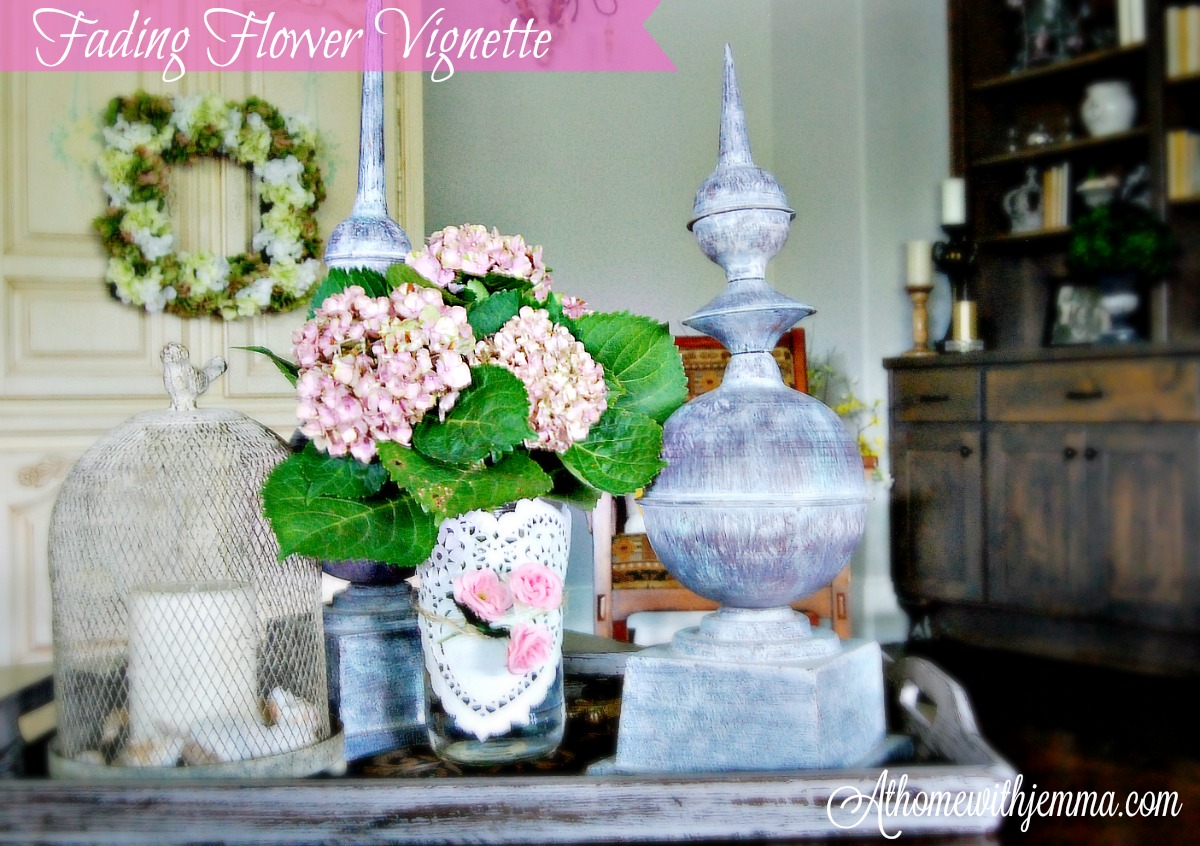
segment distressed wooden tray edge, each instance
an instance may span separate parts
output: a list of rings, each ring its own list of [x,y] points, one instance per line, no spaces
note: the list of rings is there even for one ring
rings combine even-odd
[[[889,682],[905,729],[917,745],[948,761],[845,770],[678,775],[516,776],[494,778],[269,780],[246,782],[98,785],[40,780],[0,781],[0,843],[121,843],[337,844],[484,842],[488,843],[659,842],[686,840],[764,840],[838,836],[877,837],[881,834],[974,834],[994,831],[1003,822],[999,810],[968,816],[909,805],[909,813],[898,815],[870,799],[884,776],[912,796],[962,793],[978,802],[1015,777],[1013,769],[980,737],[964,692],[954,681],[924,659],[908,658],[888,669]],[[840,826],[829,819],[833,802]]]

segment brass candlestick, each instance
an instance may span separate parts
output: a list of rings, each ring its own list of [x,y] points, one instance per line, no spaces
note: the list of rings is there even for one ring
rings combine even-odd
[[[902,355],[910,357],[935,355],[935,351],[929,347],[927,300],[932,289],[932,285],[909,285],[905,286],[913,304],[912,323],[914,346]]]

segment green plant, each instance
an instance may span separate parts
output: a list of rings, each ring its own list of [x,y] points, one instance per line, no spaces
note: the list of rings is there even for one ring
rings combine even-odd
[[[1067,256],[1068,265],[1073,273],[1084,276],[1135,274],[1146,280],[1156,280],[1171,272],[1179,246],[1169,227],[1154,213],[1139,205],[1118,201],[1086,211],[1072,226]]]
[[[850,378],[836,367],[830,358],[815,359],[808,367],[808,393],[823,402],[835,412],[855,437],[860,454],[874,464],[873,473],[876,478],[882,478],[878,463],[883,447],[882,440],[875,432],[881,421],[879,416],[880,400],[867,404],[852,389]]]

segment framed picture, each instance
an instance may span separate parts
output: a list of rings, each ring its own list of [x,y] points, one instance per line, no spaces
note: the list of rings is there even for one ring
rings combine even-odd
[[[1100,303],[1100,291],[1098,287],[1075,284],[1067,280],[1057,282],[1052,286],[1047,318],[1046,342],[1050,346],[1089,344],[1097,342],[1110,325],[1110,317]]]

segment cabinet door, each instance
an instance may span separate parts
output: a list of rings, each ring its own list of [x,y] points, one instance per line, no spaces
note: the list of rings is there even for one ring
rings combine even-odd
[[[1107,615],[1142,625],[1200,628],[1200,573],[1195,565],[1200,547],[1200,432],[1194,426],[1172,425],[1138,427],[1113,425],[1092,428],[1085,451],[1088,474],[1089,513],[1093,514],[1090,556],[1097,569],[1107,574]]]
[[[979,600],[983,598],[982,539],[982,497],[980,437],[977,427],[947,427],[926,425],[896,428],[893,435],[892,467],[895,480],[891,501],[894,574],[897,589],[902,598],[958,600]]]
[[[998,425],[988,435],[987,535],[988,539],[988,596],[991,601],[1048,611],[1080,612],[1094,608],[1102,593],[1103,575],[1088,565],[1090,521],[1086,492],[1087,472],[1083,429],[1076,427],[1054,426]]]

